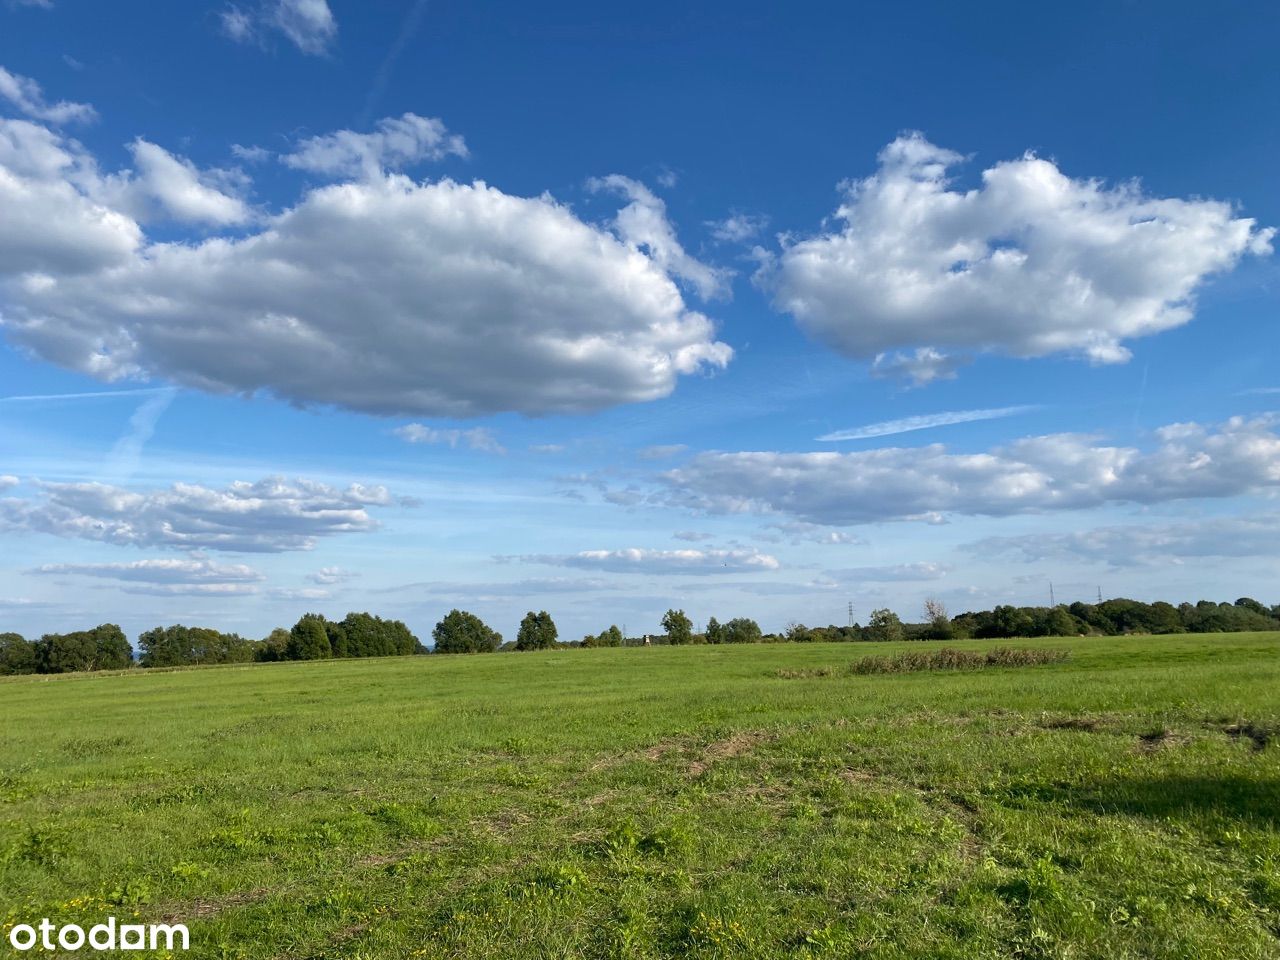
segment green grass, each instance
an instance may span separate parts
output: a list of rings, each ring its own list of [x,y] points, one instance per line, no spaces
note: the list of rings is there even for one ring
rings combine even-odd
[[[894,655],[919,646],[845,644],[578,650],[543,653],[268,665],[0,681],[0,909],[7,924],[45,917],[88,925],[106,915],[189,922],[197,957],[554,957],[1271,958],[1280,957],[1280,742],[1280,634],[1019,641],[1019,646],[1070,649],[1065,663],[851,677],[844,668],[863,655]]]

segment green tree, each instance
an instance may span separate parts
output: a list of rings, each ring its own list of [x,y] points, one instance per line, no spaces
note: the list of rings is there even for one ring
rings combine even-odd
[[[748,618],[734,618],[723,625],[723,643],[760,643],[763,638],[761,629],[755,620]]]
[[[683,610],[668,609],[661,622],[670,644],[688,644],[692,642],[692,623]]]
[[[522,620],[518,631],[515,649],[519,651],[547,649],[551,649],[555,647],[558,634],[557,629],[550,615],[545,610],[537,613],[529,611]]]
[[[866,632],[869,640],[881,642],[897,641],[903,639],[903,626],[899,617],[892,611],[886,608],[872,610]]]
[[[597,634],[585,636],[582,643],[584,647],[621,647],[624,639],[621,630],[614,624]]]
[[[253,658],[253,644],[235,634],[225,634],[213,629],[199,627],[189,628],[178,624],[168,627],[157,627],[139,635],[140,665],[144,667],[155,667],[246,662]]]
[[[287,659],[287,650],[291,634],[289,630],[281,627],[273,629],[269,635],[253,647],[253,660],[260,662],[275,662]]]
[[[401,656],[424,652],[422,644],[402,622],[397,620],[386,620],[368,613],[349,612],[340,625],[345,638],[345,655],[350,657]]]
[[[316,660],[333,658],[333,651],[325,618],[319,614],[308,613],[303,615],[290,632],[290,638],[286,648],[286,660]]]
[[[36,644],[26,640],[19,633],[0,633],[0,675],[35,674],[37,667]]]
[[[433,629],[434,653],[478,653],[495,651],[502,642],[501,635],[489,628],[480,618],[466,611],[453,609]]]
[[[45,634],[36,644],[37,672],[46,673],[122,669],[132,665],[132,650],[120,626],[113,624],[102,624],[92,629],[64,634]]]
[[[724,642],[724,628],[715,617],[711,617],[707,623],[705,633],[705,639],[708,644],[719,644]]]

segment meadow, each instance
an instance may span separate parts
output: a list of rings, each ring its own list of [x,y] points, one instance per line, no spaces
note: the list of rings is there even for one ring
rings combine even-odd
[[[1280,633],[950,643],[956,649],[985,652],[1000,645],[1070,651],[1068,660],[969,669],[852,673],[856,658],[897,656],[921,644],[805,644],[634,648],[306,662],[0,680],[0,918],[7,927],[43,917],[87,926],[107,916],[189,924],[193,956],[227,958],[714,958],[759,957],[991,958],[1280,958]]]

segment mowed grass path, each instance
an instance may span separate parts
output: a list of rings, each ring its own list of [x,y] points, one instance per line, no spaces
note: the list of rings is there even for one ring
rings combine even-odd
[[[7,925],[44,917],[88,925],[108,915],[190,923],[195,957],[881,957],[1232,958],[1280,958],[1280,742],[1280,650],[1280,634],[1016,641],[1008,646],[1070,648],[1069,662],[975,672],[781,678],[777,671],[840,667],[859,657],[921,646],[844,644],[623,649],[251,666],[0,681],[0,910]]]

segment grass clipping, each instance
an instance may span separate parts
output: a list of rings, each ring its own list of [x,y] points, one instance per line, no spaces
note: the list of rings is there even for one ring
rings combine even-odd
[[[1063,649],[1002,648],[985,651],[966,651],[949,648],[939,650],[906,653],[895,656],[870,656],[854,661],[844,668],[824,668],[805,670],[779,670],[777,676],[789,679],[822,676],[888,674],[927,671],[976,670],[994,667],[1027,666],[1062,662],[1070,659],[1070,652]]]

